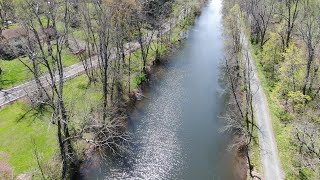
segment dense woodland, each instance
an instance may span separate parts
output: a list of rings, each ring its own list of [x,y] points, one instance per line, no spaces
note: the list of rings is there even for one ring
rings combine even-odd
[[[250,69],[248,63],[248,56],[250,51],[258,68],[260,80],[268,98],[281,164],[287,179],[320,179],[320,173],[320,74],[319,70],[320,64],[319,44],[320,40],[320,2],[315,0],[225,0],[224,5],[224,14],[227,42],[227,51],[225,68],[227,72],[233,72],[226,76],[230,93],[230,110],[231,114],[229,118],[231,130],[240,137],[249,161],[251,157],[258,156],[254,149],[257,145],[254,119],[252,101],[254,94],[250,90]],[[252,171],[262,170],[257,162],[249,163],[251,176],[255,176]],[[249,50],[243,49],[243,41],[251,42]]]
[[[58,156],[57,160],[50,163],[42,159],[34,141],[32,149],[36,168],[34,176],[41,178],[66,179],[74,178],[77,174],[80,162],[84,158],[83,152],[89,148],[100,149],[108,149],[115,152],[123,149],[124,145],[130,141],[126,131],[127,105],[140,96],[139,85],[146,81],[153,65],[167,54],[169,50],[178,45],[181,39],[181,32],[185,31],[192,23],[203,2],[178,0],[173,1],[163,0],[146,1],[142,0],[57,0],[50,1],[28,0],[24,1],[0,0],[1,31],[0,52],[1,56],[0,79],[0,90],[4,90],[34,79],[36,83],[35,92],[29,94],[25,101],[27,110],[23,110],[24,117],[31,116],[49,122],[55,129],[54,135],[57,139],[56,147]],[[64,69],[78,62],[86,71],[78,79],[65,82],[70,78]],[[4,109],[1,115],[6,118],[10,112],[6,113],[10,109]],[[13,175],[9,167],[8,178]],[[17,72],[10,74],[14,68]]]

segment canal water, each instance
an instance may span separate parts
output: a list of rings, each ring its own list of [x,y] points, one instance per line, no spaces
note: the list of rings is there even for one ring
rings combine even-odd
[[[139,103],[130,118],[130,132],[133,137],[129,152],[112,156],[93,166],[84,170],[84,179],[180,179],[201,180],[212,179],[216,180],[223,179],[232,179],[232,164],[228,162],[230,158],[227,149],[228,138],[219,132],[223,124],[219,117],[224,111],[224,101],[223,90],[219,84],[220,64],[223,58],[222,0],[211,0],[204,9],[191,30],[183,48],[164,66],[159,68],[157,75],[152,79],[150,91],[145,93],[146,98],[143,102]]]

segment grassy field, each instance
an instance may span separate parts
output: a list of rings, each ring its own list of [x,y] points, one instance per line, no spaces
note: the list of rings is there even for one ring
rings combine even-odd
[[[8,155],[9,159],[8,163],[12,166],[15,175],[22,173],[39,171],[37,165],[37,163],[34,157],[34,145],[31,139],[34,139],[43,164],[57,154],[57,141],[55,129],[55,126],[50,123],[51,113],[47,111],[37,115],[37,111],[33,110],[31,105],[23,101],[15,103],[0,110],[0,138],[1,144],[0,149],[0,153]],[[66,82],[65,91],[66,102],[70,117],[72,120],[73,128],[76,128],[85,119],[83,119],[90,111],[92,107],[98,107],[102,97],[101,90],[102,88],[98,85],[90,84],[86,76],[83,75]],[[131,62],[135,64],[139,63],[139,52],[137,51]],[[152,50],[149,57],[150,60],[155,57],[155,52]],[[132,82],[136,79],[137,73],[132,75]],[[165,48],[163,47],[161,51],[164,53]]]
[[[43,159],[47,160],[53,156],[57,147],[56,145],[55,126],[49,126],[48,117],[48,113],[38,114],[30,109],[24,102],[19,102],[0,110],[0,142],[1,140],[0,152],[8,155],[9,159],[9,163],[13,168],[14,173],[18,174],[27,171],[35,170],[34,169],[36,166],[36,161],[34,161],[34,156],[33,152],[35,147],[32,142],[33,138],[39,151]]]
[[[36,171],[38,170],[34,154],[34,145],[31,139],[34,139],[42,161],[44,163],[52,158],[57,153],[57,148],[56,127],[50,123],[51,112],[47,111],[40,114],[36,111],[27,103],[23,101],[20,101],[0,110],[0,142],[1,140],[0,153],[8,155],[9,159],[8,163],[13,167],[14,174],[19,174],[25,172]],[[84,114],[89,113],[91,107],[98,106],[101,96],[99,93],[99,87],[95,86],[88,86],[88,81],[86,76],[80,76],[66,83],[65,92],[66,102],[70,111],[69,113],[76,124],[80,124],[83,119],[82,118]]]

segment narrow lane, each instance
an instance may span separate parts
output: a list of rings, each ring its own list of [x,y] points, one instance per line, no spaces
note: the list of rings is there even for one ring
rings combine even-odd
[[[8,89],[0,90],[0,108],[1,108],[20,99],[32,94],[33,93],[37,90],[37,88],[35,80],[30,81],[12,88]],[[64,81],[66,81],[74,78],[80,75],[85,73],[85,70],[81,61],[79,63],[72,65],[68,67],[64,68]],[[140,46],[138,42],[130,42],[126,44],[125,45],[125,54],[129,54],[129,53],[139,49]],[[167,33],[170,31],[170,27],[175,27],[177,24],[177,19],[172,19],[171,22],[170,22],[163,24],[163,34]],[[43,87],[47,87],[49,86],[51,81],[50,76],[49,74],[46,74],[40,77],[40,81]],[[98,56],[96,55],[91,57],[92,61],[92,67],[89,68],[94,68],[98,66]],[[114,52],[116,51],[114,47],[113,49],[109,50],[111,54],[109,58],[109,61],[115,60],[116,56]],[[58,73],[57,72],[54,78],[57,83],[59,80]],[[147,37],[151,37],[151,33],[147,33]],[[156,35],[153,35],[153,39],[157,39]],[[184,18],[181,15],[180,19]],[[71,40],[69,41],[73,41],[75,40]]]
[[[267,100],[264,92],[261,86],[257,72],[257,70],[252,57],[250,51],[248,47],[248,42],[244,34],[242,34],[243,53],[247,55],[249,59],[250,63],[250,68],[252,72],[252,76],[251,81],[254,105],[255,109],[255,114],[258,126],[260,130],[258,133],[260,149],[261,160],[263,165],[264,176],[266,180],[280,180],[284,179],[280,164],[280,161],[278,157],[278,152],[277,145],[274,134],[272,124],[272,120],[270,116],[270,112]]]

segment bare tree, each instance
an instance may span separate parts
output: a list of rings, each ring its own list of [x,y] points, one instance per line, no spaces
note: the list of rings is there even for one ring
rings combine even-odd
[[[284,20],[286,25],[285,26],[284,28],[285,34],[280,34],[282,38],[283,49],[289,47],[290,39],[291,41],[292,36],[297,20],[299,12],[299,6],[300,0],[285,0],[284,3],[285,4],[284,11],[286,12],[280,13],[280,14]]]
[[[26,16],[23,22],[26,29],[30,30],[29,37],[29,47],[30,51],[28,53],[30,59],[35,65],[31,67],[34,77],[38,81],[37,84],[46,95],[47,100],[46,103],[52,110],[52,122],[57,124],[57,133],[61,159],[63,164],[62,173],[62,179],[66,179],[73,178],[77,170],[77,166],[78,164],[76,155],[72,146],[71,138],[69,127],[69,118],[64,99],[64,82],[63,59],[62,52],[66,46],[65,45],[65,40],[68,27],[69,26],[65,25],[63,31],[58,34],[57,21],[57,14],[61,4],[52,1],[49,3],[44,3],[32,0],[28,0],[23,5],[23,9],[25,9]],[[40,80],[38,75],[38,64],[49,74],[45,80]],[[47,22],[46,26],[43,22],[39,8],[40,7],[47,9],[46,17]],[[49,91],[47,91],[47,85],[49,85]],[[67,11],[64,15],[68,15]],[[38,25],[40,29],[36,29]],[[69,3],[66,0],[65,3]],[[48,28],[52,30],[50,32]],[[53,34],[49,33],[53,31]]]
[[[312,81],[313,77],[318,73],[319,67],[315,67],[314,64],[315,57],[316,53],[320,40],[320,28],[319,30],[320,21],[317,15],[317,10],[319,9],[314,7],[319,7],[319,4],[316,2],[305,0],[303,4],[303,11],[299,30],[307,51],[307,61],[305,79],[302,88],[303,92],[306,96],[308,89],[310,93],[313,85]]]
[[[253,97],[252,82],[253,71],[250,63],[248,52],[243,52],[241,46],[241,30],[240,26],[241,22],[240,13],[240,8],[238,8],[231,3],[225,2],[225,26],[227,29],[226,36],[228,40],[226,44],[226,56],[223,67],[224,73],[223,75],[226,83],[227,93],[230,97],[229,97],[226,115],[223,117],[226,121],[226,125],[223,129],[223,131],[232,133],[233,137],[238,139],[230,146],[236,149],[238,153],[239,153],[247,159],[250,175],[252,178],[257,177],[253,173],[253,165],[250,156],[250,149],[254,140],[254,133],[258,128],[255,124]]]
[[[248,13],[252,19],[251,26],[251,35],[257,45],[259,42],[261,49],[268,39],[266,38],[267,34],[267,32],[271,23],[272,17],[272,16],[274,12],[275,1],[273,0],[266,0],[268,1],[262,0],[250,0],[249,3],[249,8],[247,9]]]
[[[98,36],[96,31],[97,23],[96,24],[93,18],[94,14],[90,9],[90,4],[86,3],[85,1],[81,1],[81,3],[79,7],[78,8],[80,9],[79,12],[81,15],[83,23],[83,31],[85,35],[85,44],[86,42],[85,54],[81,54],[80,58],[82,62],[87,76],[89,80],[89,83],[98,81],[97,80],[97,73],[95,70],[93,62],[94,58],[95,59],[99,57],[96,57],[98,49]]]
[[[254,167],[249,153],[251,144],[254,139],[254,131],[258,129],[254,121],[254,116],[253,93],[251,87],[251,80],[252,72],[250,63],[247,57],[242,67],[242,76],[238,77],[236,72],[239,71],[235,62],[234,58],[225,60],[226,78],[229,89],[228,90],[232,98],[229,101],[229,103],[226,117],[225,117],[227,125],[224,130],[232,133],[235,137],[239,137],[241,140],[232,145],[233,146],[239,149],[239,151],[244,153],[249,165],[249,170],[251,178],[256,177],[253,173],[253,169]],[[245,86],[244,90],[241,90],[241,85]]]
[[[2,26],[3,24],[5,28],[8,29],[9,23],[10,18],[12,20],[11,18],[14,18],[14,6],[12,0],[0,0],[0,19],[1,29],[2,31]]]
[[[306,167],[310,168],[316,173],[320,173],[319,164],[320,166],[320,146],[319,142],[320,134],[320,126],[312,123],[303,123],[302,125],[298,125],[296,129],[295,136],[295,138],[299,151],[298,161],[300,166],[300,170],[299,172],[303,177],[304,175],[302,169]],[[319,178],[319,174],[315,176]]]

